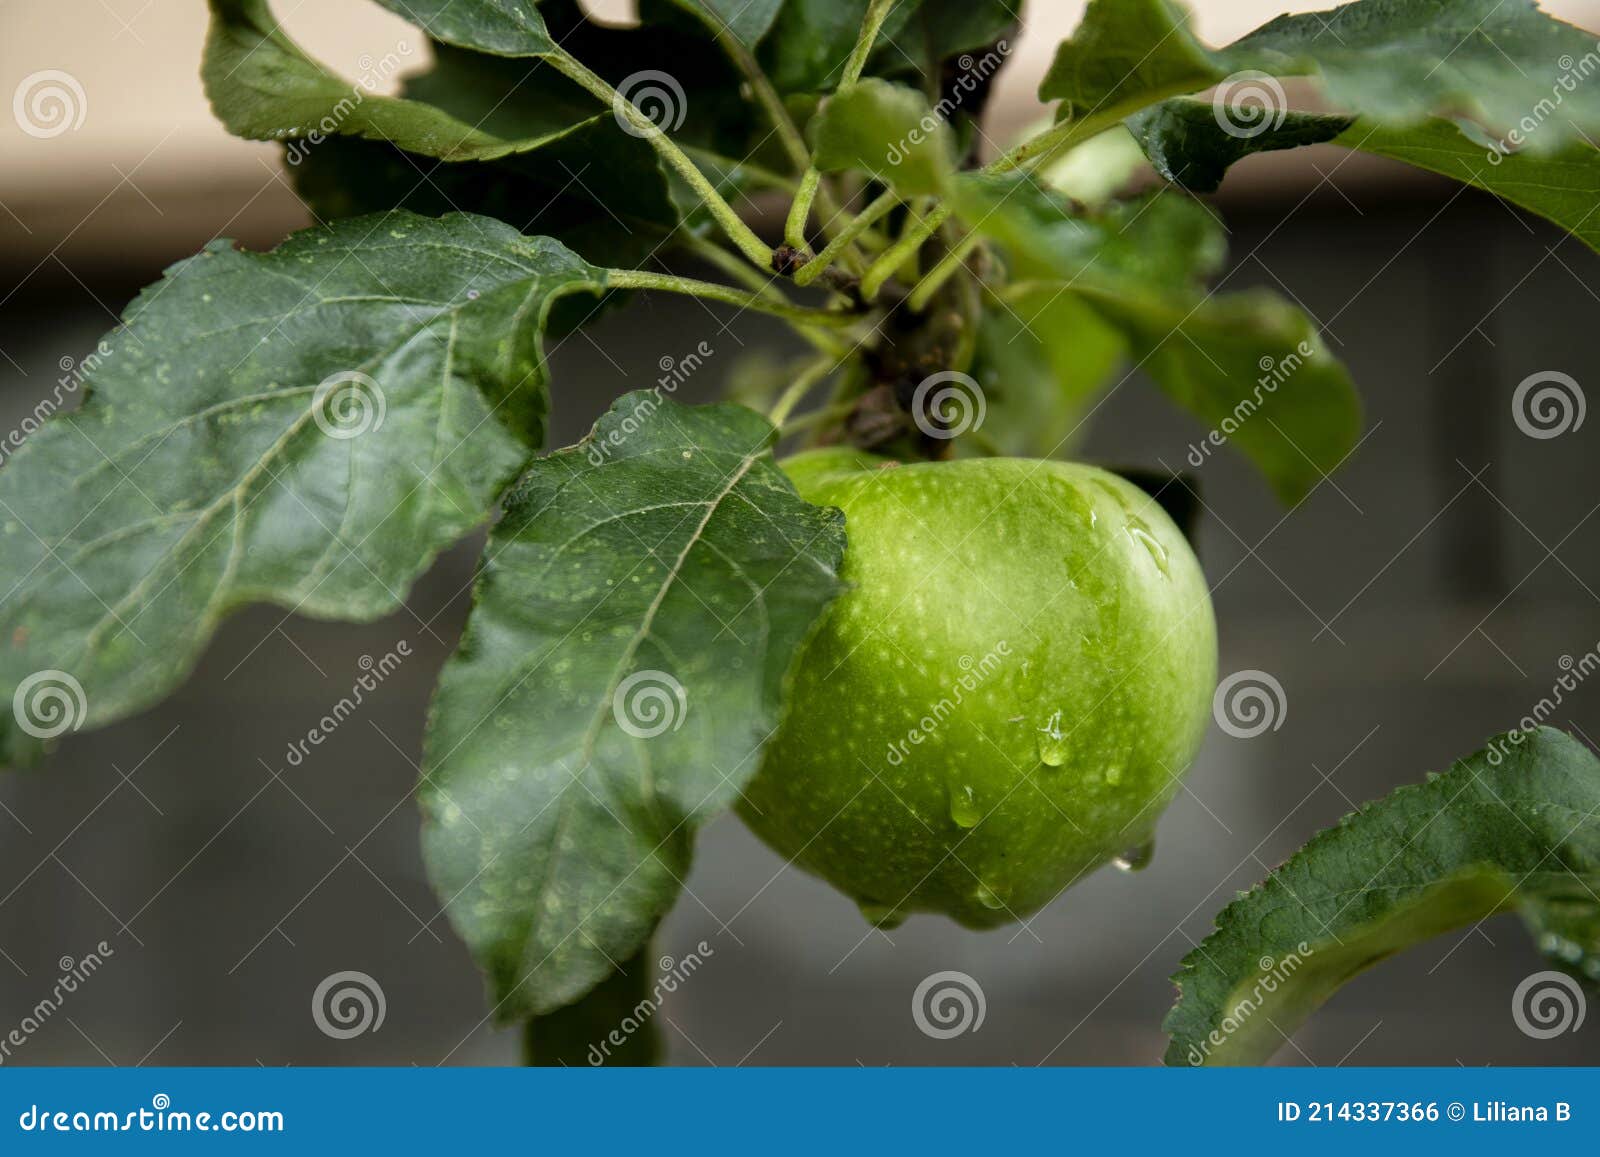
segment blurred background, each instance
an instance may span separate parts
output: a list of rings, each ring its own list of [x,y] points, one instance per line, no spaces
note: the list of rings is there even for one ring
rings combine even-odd
[[[1560,371],[1591,384],[1600,260],[1578,242],[1488,196],[1372,159],[1322,148],[1250,159],[1234,170],[1218,203],[1233,237],[1228,287],[1269,286],[1300,301],[1353,372],[1368,407],[1366,438],[1344,469],[1287,518],[1258,477],[1226,453],[1198,471],[1207,506],[1200,546],[1220,616],[1222,672],[1269,671],[1286,689],[1281,727],[1248,741],[1215,730],[1160,830],[1154,863],[1138,875],[1102,870],[1021,927],[978,935],[926,916],[887,934],[868,930],[849,901],[780,861],[730,816],[702,833],[696,868],[656,950],[679,959],[704,939],[712,952],[659,1013],[674,1064],[1151,1064],[1160,1060],[1171,973],[1225,903],[1354,806],[1444,766],[1517,722],[1600,637],[1600,462],[1592,424],[1550,441],[1527,438],[1511,420],[1511,391],[1533,372]],[[104,967],[4,1063],[171,1064],[515,1063],[517,1036],[489,1026],[479,977],[423,876],[411,793],[429,689],[463,622],[477,541],[448,554],[416,587],[409,610],[368,627],[318,623],[262,607],[228,621],[190,682],[161,708],[101,731],[72,736],[37,769],[0,776],[0,1037],[51,992],[60,968],[108,944]],[[162,268],[220,235],[265,248],[310,219],[283,175],[279,148],[230,139],[211,118],[196,75],[206,20],[200,0],[0,0],[0,96],[42,69],[68,71],[84,88],[81,126],[43,140],[0,118],[0,428],[11,429]],[[1509,916],[1423,945],[1351,982],[1279,1052],[1276,1064],[1568,1064],[1600,1061],[1600,1012],[1575,1034],[1532,1040],[1512,1020],[1512,990],[1544,964]],[[684,394],[710,398],[740,360],[785,338],[763,320],[654,296],[555,349],[556,445],[576,440],[616,393],[655,382],[657,361],[707,342],[715,352]],[[1094,461],[1178,468],[1204,431],[1135,379],[1103,405],[1084,450]],[[365,0],[283,1],[279,15],[313,55],[354,76],[361,56],[419,36]],[[1038,112],[1030,93],[1082,3],[1037,3],[990,112],[989,136],[1000,140]],[[929,1039],[909,1016],[915,986],[946,968],[971,974],[987,997],[982,1029],[948,1040]],[[350,724],[297,767],[284,753],[354,682],[362,656],[381,656],[404,638],[417,652]],[[386,997],[382,1028],[345,1041],[324,1035],[310,1013],[318,982],[345,969],[370,974]],[[1197,27],[1213,43],[1233,38],[1285,8],[1281,0],[1201,0]],[[1600,686],[1582,686],[1555,721],[1591,743],[1600,735]],[[1544,0],[1546,10],[1600,30],[1600,1]],[[599,14],[626,19],[627,4],[594,3]]]

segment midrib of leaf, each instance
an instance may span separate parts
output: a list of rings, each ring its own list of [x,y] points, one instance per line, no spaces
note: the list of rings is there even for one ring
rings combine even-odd
[[[609,705],[655,619],[668,593],[678,580],[687,559],[702,538],[709,523],[738,482],[743,479],[758,457],[760,452],[746,454],[716,495],[703,503],[705,512],[667,572],[613,670],[604,692],[597,697],[595,709],[576,752],[581,758],[580,766],[560,795],[551,852],[546,859],[535,894],[542,903],[563,856],[563,839],[571,812],[572,788],[591,770],[593,749]],[[496,710],[544,663],[548,655],[540,655],[535,663],[501,694]],[[623,511],[584,529],[584,536],[612,521],[625,520],[669,504]],[[653,776],[648,773],[648,744],[635,745],[646,766],[645,787],[650,798],[655,799]],[[545,956],[547,961],[582,923],[567,932]],[[443,766],[472,733],[468,732],[438,763]],[[575,631],[604,605],[603,599],[571,630]],[[552,553],[552,562],[574,540],[576,536]],[[576,473],[568,483],[584,481]],[[626,878],[615,886],[620,889]]]

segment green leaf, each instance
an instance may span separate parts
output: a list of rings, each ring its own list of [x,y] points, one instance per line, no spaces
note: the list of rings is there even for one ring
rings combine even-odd
[[[1001,243],[1013,274],[1036,281],[1007,291],[1008,299],[1046,289],[1075,296],[1124,337],[1138,365],[1171,397],[1206,423],[1212,432],[1190,456],[1189,465],[1201,466],[1212,449],[1230,442],[1252,460],[1285,503],[1297,502],[1351,451],[1360,433],[1360,405],[1344,367],[1326,350],[1311,320],[1289,302],[1265,291],[1207,294],[1202,280],[1220,267],[1224,253],[1219,227],[1199,203],[1172,192],[1082,215],[1025,178],[1001,179],[964,176],[955,181],[955,204],[966,221]]]
[[[948,125],[934,114],[925,97],[914,89],[870,77],[830,97],[812,122],[815,165],[823,172],[855,170],[894,186],[904,197],[939,194],[956,166],[953,135]]]
[[[1077,33],[1063,44],[1039,91],[1043,100],[1062,99],[1062,117],[1123,116],[1162,99],[1227,81],[1215,97],[1241,134],[1259,132],[1265,118],[1280,118],[1287,108],[1278,76],[1314,76],[1336,108],[1388,126],[1412,125],[1434,117],[1472,121],[1494,137],[1515,133],[1522,148],[1548,153],[1600,133],[1600,86],[1582,83],[1600,64],[1591,35],[1542,13],[1532,0],[1358,0],[1327,11],[1280,16],[1226,48],[1210,50],[1189,32],[1186,11],[1168,0],[1092,0]]]
[[[1313,322],[1298,307],[1273,293],[1257,290],[1210,296],[1193,302],[1085,285],[1079,292],[1128,337],[1139,366],[1173,399],[1209,426],[1208,436],[1189,451],[1188,465],[1203,465],[1205,449],[1230,443],[1252,460],[1285,505],[1294,505],[1346,459],[1360,437],[1361,413],[1357,394],[1344,366],[1327,351]]]
[[[1188,11],[1173,0],[1091,0],[1074,35],[1061,43],[1038,92],[1042,101],[1062,100],[1058,115],[1061,120],[1080,120],[1092,116],[1108,116],[1117,119],[1165,97],[1206,88],[1220,78],[1217,59],[1188,31]]]
[[[762,417],[735,405],[689,408],[647,390],[621,397],[584,442],[533,464],[490,539],[463,645],[444,670],[431,718],[422,791],[429,872],[458,930],[489,978],[501,1020],[548,1013],[579,998],[643,945],[672,902],[688,869],[693,831],[725,807],[752,773],[778,716],[782,686],[795,651],[841,586],[837,573],[844,546],[842,515],[804,504],[771,459],[776,432]]]
[[[872,0],[786,0],[770,35],[765,39],[760,59],[775,86],[782,92],[820,92],[834,88],[842,78],[843,67],[855,46]],[[901,0],[891,11],[878,35],[880,43],[895,44],[915,13],[922,0]]]
[[[574,1003],[528,1021],[524,1027],[524,1063],[535,1066],[635,1067],[657,1065],[663,1050],[659,1026],[655,1018],[660,991],[652,987],[656,966],[648,946],[610,973],[594,989]]]
[[[1158,174],[1196,194],[1216,191],[1229,167],[1246,156],[1331,141],[1353,125],[1353,117],[1296,112],[1287,113],[1278,127],[1247,135],[1228,131],[1226,118],[1213,103],[1177,98],[1138,112],[1126,124]]]
[[[1600,990],[1600,761],[1583,745],[1561,732],[1542,727],[1498,737],[1486,748],[1421,784],[1403,787],[1322,832],[1259,885],[1220,912],[1216,930],[1185,958],[1175,978],[1180,997],[1163,1025],[1172,1038],[1166,1053],[1167,1064],[1254,1064],[1264,1062],[1344,982],[1382,959],[1433,936],[1507,912],[1517,912],[1552,965]]]
[[[536,108],[539,114],[501,131],[482,117],[461,120],[427,102],[376,94],[377,79],[370,75],[351,83],[309,58],[279,27],[266,0],[210,0],[212,18],[207,38],[202,75],[214,112],[231,133],[260,140],[319,139],[338,135],[388,142],[410,152],[453,161],[484,160],[535,150],[609,114],[590,100],[562,99],[521,102],[519,108]],[[568,93],[577,94],[576,86],[560,81]],[[396,68],[401,56],[390,54]]]
[[[1022,0],[924,0],[902,30],[880,40],[879,47],[868,60],[867,74],[888,77],[911,77],[924,91],[936,91],[955,106],[952,115],[976,116],[983,104],[980,93],[1015,46],[1012,40],[1021,20]]]
[[[377,0],[381,5],[402,18],[424,29],[433,38],[477,51],[512,57],[541,56],[553,54],[560,50],[534,0]]]
[[[679,214],[655,153],[646,141],[621,131],[608,110],[534,152],[487,162],[440,163],[378,142],[344,138],[293,147],[288,154],[297,191],[325,219],[399,207],[432,217],[460,209],[497,217],[524,232],[552,236],[595,261],[615,266],[638,266],[679,226]],[[575,116],[594,105],[594,99],[541,62],[495,57],[440,44],[434,46],[435,68],[406,80],[405,94],[469,123],[480,124],[510,138],[520,138],[551,117]]]
[[[674,0],[678,4],[693,13],[715,31],[725,30],[747,48],[754,48],[771,28],[783,4],[783,0]],[[641,11],[641,20],[645,19],[645,14]]]
[[[398,609],[408,586],[440,550],[486,519],[502,491],[542,441],[547,403],[540,331],[551,304],[566,293],[603,289],[606,275],[549,239],[524,237],[500,222],[460,215],[433,221],[397,212],[300,232],[269,254],[240,253],[223,240],[172,268],[129,307],[119,328],[80,366],[87,399],[78,411],[51,418],[0,469],[0,687],[5,702],[40,671],[63,675],[83,690],[74,726],[103,724],[157,702],[186,676],[219,620],[237,606],[266,600],[314,617],[369,620]],[[0,712],[0,758],[19,760],[36,749],[39,728]]]
[[[1546,218],[1570,232],[1593,249],[1600,251],[1600,216],[1594,211],[1600,200],[1600,151],[1587,144],[1576,144],[1550,155],[1504,154],[1477,144],[1447,122],[1434,121],[1402,129],[1391,129],[1359,121],[1333,143],[1397,160],[1465,182]]]
[[[1551,156],[1504,151],[1473,139],[1451,122],[1433,120],[1397,129],[1362,120],[1295,112],[1288,113],[1279,127],[1245,139],[1228,133],[1218,122],[1211,104],[1183,99],[1164,102],[1131,118],[1128,123],[1152,163],[1165,177],[1199,193],[1217,188],[1227,167],[1249,153],[1329,141],[1340,146],[1398,160],[1467,183],[1546,218],[1568,230],[1591,247],[1600,250],[1600,219],[1593,210],[1600,193],[1600,151],[1587,144],[1574,144]]]
[[[982,313],[972,373],[981,386],[989,409],[982,433],[1005,454],[1021,457],[1069,457],[1081,440],[1086,403],[1108,385],[1127,358],[1128,344],[1121,334],[1082,299],[1054,284],[1033,284],[992,305]]]

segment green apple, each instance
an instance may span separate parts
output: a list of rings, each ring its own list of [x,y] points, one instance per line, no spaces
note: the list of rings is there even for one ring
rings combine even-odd
[[[738,809],[749,826],[780,854],[839,887],[876,923],[890,926],[916,910],[943,913],[970,927],[991,927],[1022,918],[1111,858],[1147,859],[1157,818],[1176,792],[1206,730],[1216,673],[1215,621],[1202,570],[1181,532],[1150,496],[1120,477],[1087,465],[1003,457],[901,465],[853,450],[829,449],[796,455],[783,466],[805,499],[844,510],[849,543],[843,573],[852,587],[835,603],[797,660],[784,719]]]

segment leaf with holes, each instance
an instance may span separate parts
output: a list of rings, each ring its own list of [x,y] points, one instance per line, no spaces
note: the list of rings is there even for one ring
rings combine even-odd
[[[498,1019],[543,1015],[579,999],[640,949],[675,897],[688,871],[693,831],[727,806],[754,771],[777,715],[790,662],[825,607],[841,591],[842,515],[803,503],[771,458],[776,431],[763,417],[731,404],[690,409],[646,390],[621,397],[583,443],[535,463],[507,503],[506,513],[490,539],[462,647],[444,669],[429,726],[422,797],[429,871],[456,927],[489,977]]]
[[[1505,734],[1445,772],[1369,804],[1317,836],[1255,888],[1219,913],[1215,931],[1184,959],[1175,978],[1179,999],[1166,1020],[1168,1065],[1264,1063],[1307,1018],[1347,980],[1389,956],[1432,937],[1508,912],[1519,915],[1552,965],[1600,991],[1600,762],[1583,744],[1552,728]]]
[[[244,253],[221,241],[172,268],[129,307],[119,328],[79,367],[87,397],[80,410],[50,419],[0,469],[0,696],[7,702],[40,671],[58,672],[80,689],[86,708],[73,723],[100,725],[152,704],[186,676],[219,620],[237,606],[265,600],[315,617],[367,620],[392,612],[436,553],[488,518],[500,493],[542,442],[547,404],[540,334],[549,306],[564,294],[600,291],[607,275],[549,239],[524,237],[498,221],[459,215],[433,221],[398,211],[298,233],[271,253]],[[54,728],[19,711],[0,715],[0,757],[20,761]]]

